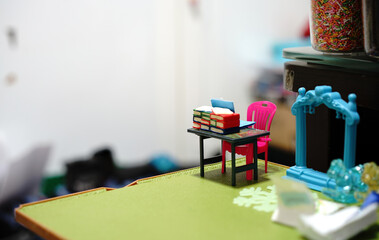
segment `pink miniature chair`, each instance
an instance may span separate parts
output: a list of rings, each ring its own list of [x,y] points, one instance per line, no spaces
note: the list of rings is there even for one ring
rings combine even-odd
[[[256,129],[266,130],[269,131],[274,116],[276,111],[276,105],[268,101],[260,101],[252,103],[248,108],[247,111],[247,121],[254,121],[256,122],[253,127]],[[235,146],[235,153],[246,156],[246,164],[252,163],[253,159],[253,144],[246,144],[246,145]],[[267,173],[268,146],[268,143],[272,140],[267,136],[258,138],[257,143],[257,154],[265,152],[265,173]],[[231,144],[227,142],[223,141],[222,146],[222,173],[226,172],[225,171],[225,157],[226,151],[231,152]],[[252,170],[246,171],[246,180],[252,180]]]

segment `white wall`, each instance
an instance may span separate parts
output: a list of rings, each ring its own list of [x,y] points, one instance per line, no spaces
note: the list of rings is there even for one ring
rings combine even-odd
[[[180,114],[181,118],[177,129],[184,129],[191,124],[191,107],[209,104],[210,98],[221,97],[235,102],[237,112],[241,113],[241,117],[246,118],[246,110],[251,101],[251,87],[262,67],[269,67],[272,63],[272,44],[282,41],[290,41],[298,38],[308,19],[308,2],[301,0],[288,0],[284,1],[278,0],[262,1],[240,0],[236,1],[226,0],[199,0],[197,11],[188,7],[190,1],[180,1],[177,5],[181,10],[177,21],[181,21],[183,27],[177,30],[181,37],[176,41],[181,44],[180,51],[180,68],[182,75],[176,80],[185,82],[181,85],[182,91],[181,96],[185,97],[185,102],[181,103],[186,112]],[[194,158],[198,158],[198,139],[194,136],[189,135],[184,131],[177,131],[177,138],[182,142],[180,154]],[[219,141],[213,140],[206,140],[206,151],[208,146],[208,155],[214,153],[219,147]]]
[[[272,1],[188,0],[145,0],[141,1],[123,0],[82,0],[78,1],[38,0],[0,0],[0,130],[6,134],[13,153],[17,153],[37,142],[46,140],[54,142],[54,150],[47,171],[51,173],[62,171],[62,164],[65,160],[78,156],[88,156],[96,147],[107,145],[112,147],[119,164],[137,164],[147,160],[154,153],[169,152],[183,164],[196,164],[198,160],[198,139],[185,131],[191,124],[192,107],[208,104],[211,97],[221,97],[235,101],[237,109],[243,116],[250,101],[249,87],[257,73],[257,68],[270,62],[270,44],[277,40],[295,38],[307,19],[308,2],[303,0]],[[7,32],[11,26],[16,30],[18,41],[17,46],[9,46]],[[220,143],[210,140],[208,154],[212,153]],[[8,79],[13,74],[17,78],[12,84]]]
[[[117,154],[117,158],[128,160],[138,160],[146,158],[157,150],[154,120],[155,115],[154,94],[154,1],[55,1],[45,0],[29,1],[17,0],[15,1],[1,1],[1,47],[0,52],[4,53],[0,59],[1,72],[0,129],[5,132],[11,145],[16,151],[38,141],[48,140],[54,142],[54,150],[49,167],[52,171],[61,169],[61,161],[77,156],[87,156],[97,147],[107,144],[111,145]],[[18,47],[9,48],[4,34],[9,26],[15,27],[19,36]],[[17,75],[17,81],[12,85],[6,85],[3,79],[12,71]]]

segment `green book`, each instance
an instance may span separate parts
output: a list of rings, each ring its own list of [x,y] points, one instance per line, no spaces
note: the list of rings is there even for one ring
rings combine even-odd
[[[199,111],[195,109],[193,111],[193,115],[199,117],[201,117],[201,111]]]
[[[202,112],[201,115],[202,118],[209,121],[210,119],[210,112]]]
[[[212,111],[212,107],[210,106],[200,106],[202,107],[198,107],[194,109],[193,110],[193,115],[196,116],[202,117],[202,113],[211,113]]]
[[[194,123],[195,122],[199,122],[200,124],[201,120],[201,117],[195,116],[193,118]]]

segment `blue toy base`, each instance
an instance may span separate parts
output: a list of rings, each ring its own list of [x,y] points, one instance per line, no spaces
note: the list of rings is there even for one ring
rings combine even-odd
[[[303,182],[311,189],[318,191],[320,191],[324,188],[328,188],[335,189],[336,187],[335,181],[329,177],[324,173],[319,172],[309,168],[296,166],[293,166],[287,170],[286,175],[284,178],[289,179],[291,179]]]

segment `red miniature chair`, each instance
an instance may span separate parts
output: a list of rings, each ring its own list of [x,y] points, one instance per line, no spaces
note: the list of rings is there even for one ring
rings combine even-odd
[[[247,121],[254,121],[256,122],[254,126],[255,129],[267,130],[268,132],[270,129],[271,123],[276,111],[276,105],[268,101],[259,101],[253,103],[248,107],[247,112]],[[252,163],[253,159],[253,144],[246,144],[246,145],[235,146],[235,153],[246,156],[246,164]],[[258,138],[257,143],[257,154],[265,152],[265,173],[267,173],[268,146],[268,143],[272,140],[267,136]],[[225,171],[225,157],[226,151],[231,152],[231,144],[223,140],[222,147],[222,173],[226,172]],[[246,176],[247,180],[252,180],[252,170],[246,171]]]

